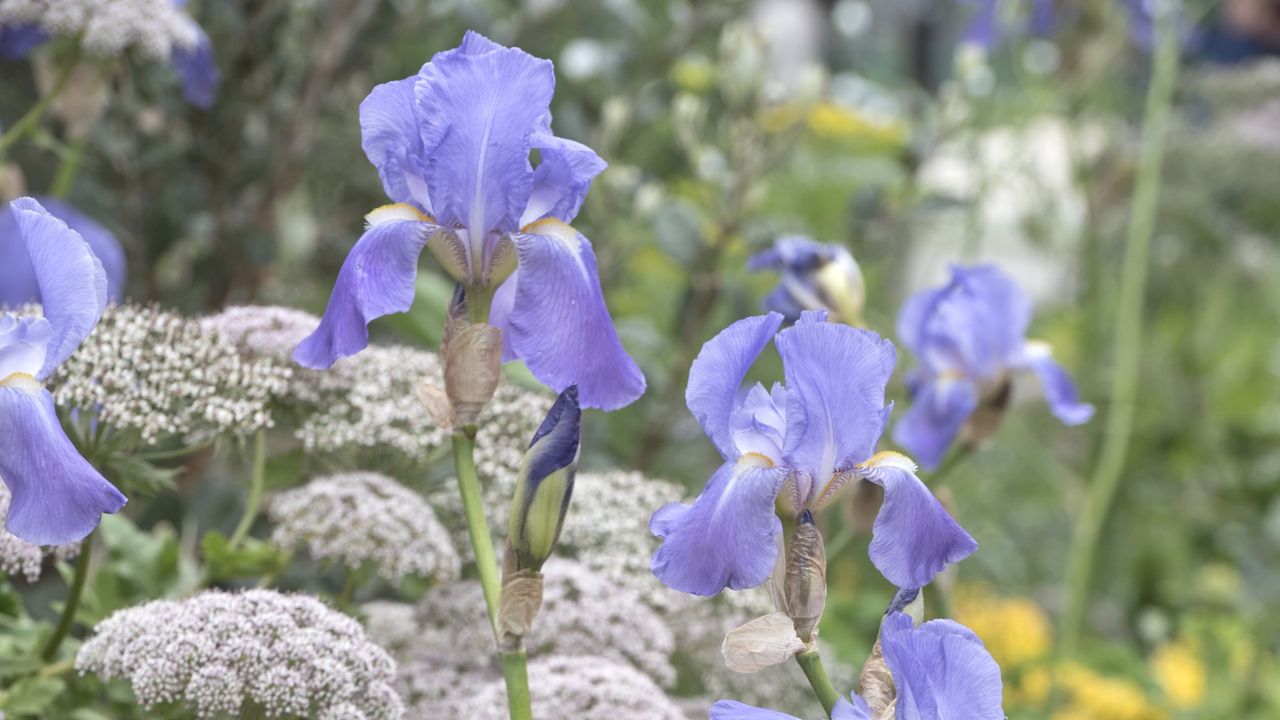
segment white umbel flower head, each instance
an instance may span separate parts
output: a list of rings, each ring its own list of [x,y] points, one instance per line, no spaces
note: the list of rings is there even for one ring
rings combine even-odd
[[[535,660],[528,665],[529,684],[532,696],[532,707],[535,717],[568,718],[576,720],[686,720],[686,716],[649,677],[632,667],[606,658],[581,656],[577,657],[553,656]],[[491,681],[468,693],[471,697],[456,717],[471,720],[502,720],[507,717],[506,694],[504,683],[500,680]],[[433,714],[429,710],[424,714],[415,714],[416,718],[436,720],[445,716]]]
[[[82,47],[91,54],[106,57],[116,56],[133,47],[152,60],[168,60],[175,49],[191,50],[197,44],[200,31],[195,21],[172,0],[0,0],[0,24],[36,24],[52,35],[78,36]]]
[[[148,709],[171,703],[184,704],[198,717],[236,716],[254,706],[268,717],[293,716],[361,720],[397,720],[404,716],[403,704],[393,687],[395,663],[386,651],[369,641],[358,622],[308,596],[283,594],[268,590],[253,590],[237,594],[210,591],[179,601],[161,600],[116,612],[100,623],[76,656],[76,668],[82,673],[94,673],[106,680],[121,678],[129,680],[139,703]]]
[[[80,545],[76,543],[46,549],[22,540],[7,531],[2,523],[7,514],[11,500],[11,496],[7,486],[0,481],[0,573],[7,575],[22,575],[29,583],[38,580],[42,571],[44,558],[48,555],[53,554],[60,560],[71,560],[79,554]]]
[[[281,493],[271,503],[269,513],[275,525],[272,538],[275,543],[291,550],[305,549],[316,560],[337,562],[351,569],[357,569],[368,563],[376,567],[380,576],[393,584],[408,575],[418,575],[444,581],[458,579],[461,563],[450,536],[429,505],[417,494],[390,478],[374,473],[349,473],[316,479],[301,487]]]
[[[91,335],[52,378],[57,404],[89,412],[113,429],[136,431],[144,442],[153,443],[168,435],[180,435],[196,443],[223,434],[244,435],[273,425],[271,405],[287,388],[293,369],[277,360],[243,358],[232,343],[204,329],[200,322],[153,307],[125,305],[109,307]]]

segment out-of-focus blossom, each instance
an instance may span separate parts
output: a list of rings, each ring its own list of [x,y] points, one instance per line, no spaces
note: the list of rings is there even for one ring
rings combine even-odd
[[[1052,628],[1047,613],[1031,599],[1023,597],[1000,597],[980,586],[964,586],[957,589],[952,604],[954,618],[971,629],[983,639],[986,646],[998,663],[1007,670],[1021,667],[1044,657],[1051,650]]]
[[[354,246],[338,276],[329,304],[317,330],[299,345],[294,358],[307,367],[324,368],[367,347],[369,322],[384,315],[410,310],[419,255],[425,246],[466,289],[466,299],[474,312],[489,307],[489,324],[502,329],[504,360],[522,359],[537,378],[559,392],[576,383],[583,407],[614,409],[634,401],[645,389],[644,377],[621,345],[605,305],[591,243],[568,224],[576,215],[593,180],[606,165],[589,147],[551,134],[549,104],[555,87],[552,64],[469,31],[458,48],[437,54],[415,76],[377,86],[361,105],[363,145],[393,203],[367,215],[368,229]],[[534,169],[528,161],[530,150],[538,149],[542,161]]]
[[[830,505],[852,481],[865,480],[884,487],[885,500],[874,524],[869,556],[888,581],[901,588],[920,588],[946,566],[968,556],[978,547],[915,475],[913,462],[895,453],[874,452],[888,417],[883,391],[896,361],[893,345],[872,332],[826,321],[825,312],[809,310],[793,327],[777,332],[784,318],[778,313],[739,320],[706,344],[692,365],[685,401],[725,460],[692,506],[674,502],[658,510],[651,519],[650,530],[664,541],[651,560],[653,573],[671,588],[698,595],[715,595],[725,588],[742,589],[761,585],[774,568],[782,524],[774,509],[792,519]],[[775,333],[787,383],[739,389],[748,370]]]
[[[856,326],[860,324],[865,298],[865,286],[860,267],[845,247],[833,244],[822,244],[804,236],[785,236],[777,239],[772,247],[754,255],[748,261],[748,268],[753,271],[770,270],[779,274],[779,283],[764,300],[765,309],[782,313],[789,322],[796,322],[804,310],[829,310],[832,320]]]
[[[403,704],[393,688],[396,664],[384,649],[370,642],[358,622],[306,595],[287,595],[271,590],[254,590],[234,594],[211,590],[182,600],[160,600],[118,611],[99,623],[77,654],[75,664],[79,672],[92,672],[105,680],[124,678],[130,682],[137,700],[146,710],[172,703],[184,705],[200,718],[238,716],[250,707],[268,717],[290,716],[368,720],[399,720],[404,714]]]
[[[617,720],[622,717],[637,720],[686,720],[687,716],[650,678],[629,666],[598,657],[570,657],[551,656],[536,659],[529,664],[528,671],[534,717],[571,718],[575,720]],[[456,717],[478,720],[505,720],[508,716],[505,685],[499,678],[475,689]],[[423,719],[441,717],[435,714],[426,714]]]
[[[1053,414],[1068,426],[1084,423],[1092,417],[1093,406],[1080,401],[1068,373],[1052,358],[1047,343],[1026,340],[1026,331],[1031,318],[1031,301],[1015,282],[992,264],[969,267],[954,266],[949,284],[919,292],[907,300],[898,319],[898,337],[915,355],[919,364],[906,379],[913,405],[894,428],[893,439],[918,457],[925,467],[936,467],[957,436],[970,443],[979,442],[993,432],[1009,399],[1013,373],[1028,371],[1036,373]]]
[[[88,53],[113,58],[133,47],[152,60],[169,62],[178,73],[184,97],[196,107],[207,108],[212,105],[221,77],[213,59],[211,42],[206,33],[183,9],[188,0],[0,0],[0,55],[13,59],[24,57],[53,36],[73,36]]]
[[[43,306],[43,317],[0,314],[0,477],[7,486],[11,497],[5,524],[10,533],[35,545],[59,545],[81,540],[97,526],[102,513],[115,513],[127,502],[124,496],[80,455],[64,431],[55,409],[54,398],[42,383],[73,354],[99,321],[107,302],[107,278],[101,263],[81,236],[31,198],[20,198],[9,205],[33,268]]]
[[[1002,685],[1000,668],[974,633],[958,623],[948,620],[934,620],[915,628],[910,617],[895,611],[884,619],[880,640],[884,659],[892,675],[896,696],[892,716],[901,720],[943,720],[947,718],[964,718],[968,720],[1003,720],[1005,716],[1001,706]],[[793,716],[723,700],[711,707],[709,720],[796,720]],[[861,696],[855,694],[837,701],[831,720],[869,720],[880,715],[880,708],[870,708]]]
[[[1006,11],[1010,5],[1002,0],[962,0],[961,4],[970,10],[970,17],[961,40],[966,44],[988,50],[992,50],[1008,41],[1012,37],[1027,35],[1038,38],[1045,38],[1053,33],[1057,20],[1054,0],[1029,0],[1026,8],[1015,17],[1010,17]]]
[[[0,210],[0,306],[16,307],[24,304],[41,302],[38,280],[19,227],[15,210],[7,206]],[[82,237],[102,265],[106,276],[108,300],[115,301],[121,300],[126,280],[126,263],[124,253],[118,241],[110,231],[63,200],[50,197],[35,197],[36,201],[50,214],[63,222]]]
[[[1198,707],[1204,700],[1207,687],[1207,672],[1204,662],[1192,646],[1184,642],[1173,642],[1161,646],[1150,658],[1151,675],[1171,705],[1179,709],[1190,709]]]

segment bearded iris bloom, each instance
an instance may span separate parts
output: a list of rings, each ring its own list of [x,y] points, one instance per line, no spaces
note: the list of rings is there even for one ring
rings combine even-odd
[[[963,718],[967,720],[1003,720],[1001,675],[999,667],[978,637],[966,627],[950,620],[934,620],[915,627],[910,617],[895,611],[885,618],[881,631],[881,650],[892,677],[896,696],[893,716],[898,720],[944,720],[948,718]],[[734,701],[721,700],[709,712],[709,720],[798,720],[789,714],[753,707]],[[836,703],[831,720],[873,720],[872,711],[862,697],[852,694]]]
[[[559,392],[576,383],[582,406],[614,410],[635,400],[645,389],[644,377],[621,345],[604,302],[594,252],[587,238],[570,226],[603,162],[589,147],[551,134],[549,104],[555,87],[552,64],[469,31],[458,48],[438,54],[415,76],[377,86],[360,106],[364,152],[378,169],[386,193],[395,203],[369,213],[367,229],[345,261],[319,328],[296,349],[295,360],[307,367],[324,368],[367,347],[369,321],[411,308],[419,254],[425,247],[465,289],[468,305],[488,310],[488,323],[503,330],[503,361],[521,359],[538,379]],[[541,157],[536,169],[528,159],[535,148]]]
[[[805,310],[829,310],[836,321],[854,325],[859,324],[865,299],[865,287],[860,268],[848,250],[840,245],[819,243],[805,236],[785,236],[777,239],[772,247],[754,255],[748,261],[748,270],[771,270],[779,274],[779,283],[764,300],[766,310],[782,313],[789,322],[795,322]]]
[[[0,210],[0,305],[14,307],[30,302],[41,302],[39,284],[13,209],[6,207]],[[36,197],[36,201],[50,214],[63,222],[87,242],[93,254],[102,264],[106,275],[109,300],[120,300],[126,277],[126,265],[124,253],[118,241],[110,231],[66,202],[53,197]]]
[[[1079,425],[1092,418],[1094,406],[1081,402],[1069,375],[1052,357],[1047,344],[1025,339],[1032,312],[1030,299],[1014,281],[993,265],[981,265],[969,268],[954,266],[950,282],[943,287],[923,290],[907,300],[898,318],[898,338],[915,354],[919,363],[906,380],[913,405],[894,430],[894,440],[913,454],[927,468],[936,467],[958,435],[974,444],[992,433],[1009,399],[1013,374],[1028,371],[1036,373],[1052,413],[1066,425]]]
[[[830,506],[853,481],[865,480],[884,487],[884,502],[874,523],[870,557],[883,576],[900,588],[921,588],[949,563],[957,562],[976,550],[977,544],[952,518],[915,475],[912,461],[895,453],[874,453],[892,407],[884,404],[884,389],[896,363],[893,345],[872,332],[826,321],[825,312],[809,311],[792,327],[778,332],[784,317],[777,313],[737,321],[706,344],[691,367],[686,403],[725,460],[692,505],[672,503],[656,511],[649,529],[664,541],[650,562],[658,579],[676,590],[704,596],[761,585],[774,567],[782,524],[778,513],[792,520]],[[783,361],[786,383],[739,389],[748,370],[769,340],[773,338]]]
[[[19,232],[25,243],[43,304],[44,316],[37,318],[0,314],[0,475],[13,497],[5,524],[10,533],[32,544],[57,545],[79,541],[96,527],[102,513],[116,513],[126,502],[125,497],[78,453],[61,427],[52,397],[41,383],[78,348],[97,323],[107,303],[107,279],[102,265],[81,236],[31,198],[21,198],[9,204]]]

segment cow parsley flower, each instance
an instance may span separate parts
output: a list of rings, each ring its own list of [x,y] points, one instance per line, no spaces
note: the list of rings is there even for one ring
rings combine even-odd
[[[71,543],[47,549],[25,541],[12,534],[0,522],[0,573],[8,575],[23,575],[28,582],[35,582],[41,575],[45,558],[51,554],[63,562],[73,559],[80,553],[80,543]],[[0,519],[7,515],[11,499],[7,486],[0,482]]]
[[[235,594],[209,591],[181,600],[159,600],[116,612],[98,624],[77,655],[76,668],[82,673],[93,673],[106,680],[123,677],[130,682],[139,703],[149,710],[161,704],[180,703],[202,719],[258,708],[269,718],[285,715],[362,720],[396,720],[403,716],[403,704],[393,688],[396,664],[386,651],[369,641],[358,622],[308,596],[283,594],[268,590],[253,590]]]
[[[536,717],[557,718],[572,718],[576,720],[686,720],[686,716],[649,677],[629,666],[606,658],[585,656],[579,657],[550,656],[532,661],[528,668],[533,710]],[[457,717],[473,720],[504,720],[507,716],[505,684],[500,680],[495,680],[476,688],[467,688],[471,699],[461,707],[462,711]],[[420,716],[424,720],[443,716],[429,713]]]
[[[448,581],[459,577],[461,563],[450,537],[430,506],[417,494],[390,478],[372,473],[348,473],[313,480],[304,486],[281,493],[272,501],[269,513],[275,524],[272,541],[291,550],[305,548],[314,559],[338,562],[353,570],[368,563],[376,567],[380,576],[393,584],[407,575],[418,575]]]
[[[128,48],[135,47],[151,59],[168,60],[175,49],[194,50],[203,34],[198,25],[172,0],[0,0],[0,22],[16,25],[36,25],[49,35],[79,36],[81,45],[92,54],[107,57],[120,55]]]
[[[96,329],[76,353],[53,377],[58,402],[90,413],[115,430],[137,432],[143,442],[152,444],[166,436],[179,435],[193,443],[223,434],[245,435],[274,424],[271,405],[286,392],[293,369],[277,360],[243,358],[232,343],[204,329],[200,322],[153,307],[125,305],[108,308]]]

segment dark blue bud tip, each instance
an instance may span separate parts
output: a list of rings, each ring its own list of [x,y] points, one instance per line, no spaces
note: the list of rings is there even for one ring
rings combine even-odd
[[[809,509],[803,510],[798,519],[798,524],[803,525],[813,525],[815,522],[812,513]]]
[[[566,435],[571,434],[576,438],[579,434],[579,426],[581,413],[578,388],[575,384],[570,386],[561,393],[534,435],[529,445],[530,449],[542,438],[553,431],[562,421],[571,425],[562,429]]]
[[[884,613],[885,616],[901,611],[908,605],[916,599],[920,592],[918,587],[913,589],[899,589],[895,594]]]
[[[466,300],[466,291],[464,285],[460,283],[456,283],[450,303],[450,314],[455,316],[461,314],[461,310],[465,308]]]

